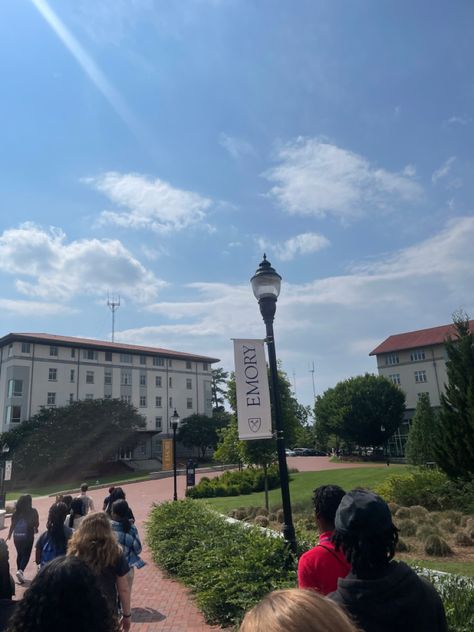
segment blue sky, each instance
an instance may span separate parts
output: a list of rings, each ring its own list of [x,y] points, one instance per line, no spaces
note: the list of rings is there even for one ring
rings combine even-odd
[[[264,327],[248,281],[265,252],[284,280],[276,317],[277,352],[303,403],[312,402],[312,362],[318,394],[345,377],[376,369],[369,351],[390,334],[447,323],[458,307],[474,314],[473,213],[474,80],[472,76],[474,7],[471,2],[418,1],[218,0],[5,0],[0,7],[0,131],[1,215],[0,238],[0,315],[2,331],[38,331],[110,340],[111,320],[106,293],[120,294],[116,340],[213,355],[232,369],[232,337],[264,337]]]

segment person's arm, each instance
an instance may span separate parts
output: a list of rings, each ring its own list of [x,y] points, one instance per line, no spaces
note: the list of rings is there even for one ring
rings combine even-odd
[[[8,540],[11,538],[15,524],[16,520],[15,518],[15,514],[12,514],[10,527],[8,535],[6,539]]]
[[[95,509],[93,500],[90,496],[89,498],[90,504],[89,503],[90,511],[91,512],[95,512]]]
[[[128,580],[126,575],[121,576],[117,576],[116,582],[118,594],[120,599],[122,610],[123,615],[121,621],[122,629],[126,632],[130,631],[131,619],[131,595]]]
[[[39,523],[39,515],[37,510],[35,509],[33,509],[33,522],[34,532],[37,533],[38,533]]]
[[[41,560],[41,554],[43,543],[43,539],[41,535],[40,537],[36,543],[35,550],[35,563],[40,566]]]
[[[135,528],[134,532],[132,526],[133,544],[133,549],[134,553],[138,556],[142,551],[142,545],[139,537],[138,532]]]

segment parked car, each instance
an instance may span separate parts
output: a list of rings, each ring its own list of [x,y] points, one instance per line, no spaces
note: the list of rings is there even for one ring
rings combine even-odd
[[[326,456],[326,452],[316,450],[311,448],[294,448],[293,452],[295,453],[295,456]]]
[[[287,449],[285,451],[286,456],[296,456],[295,452],[293,451],[295,450]]]

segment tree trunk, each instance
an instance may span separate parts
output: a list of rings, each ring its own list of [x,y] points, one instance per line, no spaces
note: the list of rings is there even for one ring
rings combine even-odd
[[[268,512],[269,510],[269,506],[268,487],[268,483],[267,466],[263,466],[264,474],[264,483],[265,503],[265,507]]]

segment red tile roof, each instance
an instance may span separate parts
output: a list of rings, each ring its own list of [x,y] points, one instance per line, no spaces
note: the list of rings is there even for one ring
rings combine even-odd
[[[122,343],[95,340],[86,338],[71,337],[42,333],[10,333],[0,339],[0,347],[16,340],[49,344],[63,344],[67,346],[78,346],[90,348],[99,348],[103,350],[108,350],[120,352],[132,352],[145,355],[160,355],[171,358],[199,361],[209,363],[219,362],[219,359],[211,357],[176,351],[155,347],[133,345]]]
[[[393,335],[389,337],[372,351],[370,352],[369,356],[409,349],[418,348],[439,344],[443,344],[447,338],[452,338],[455,334],[455,328],[453,324],[450,324],[441,326]],[[470,331],[474,332],[474,320],[469,320]]]

